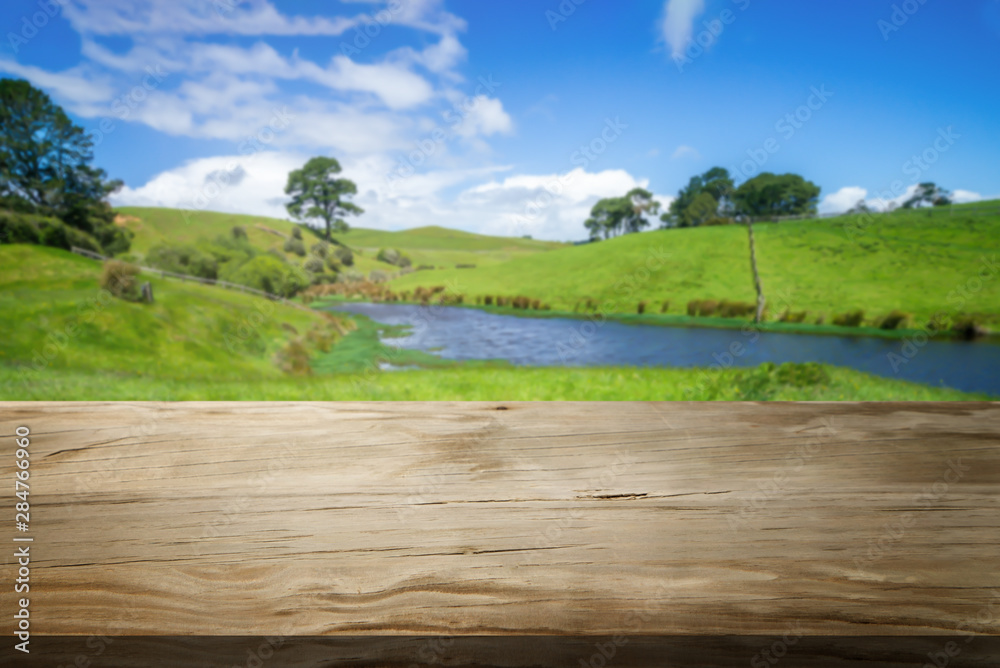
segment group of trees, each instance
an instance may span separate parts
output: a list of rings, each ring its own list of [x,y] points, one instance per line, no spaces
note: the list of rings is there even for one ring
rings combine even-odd
[[[662,228],[685,227],[734,223],[737,219],[807,214],[816,212],[820,191],[820,187],[796,174],[782,174],[762,173],[737,187],[726,168],[714,167],[703,174],[692,177],[659,219]],[[637,232],[651,225],[649,218],[658,215],[660,206],[651,193],[637,187],[623,197],[602,199],[593,206],[590,218],[584,223],[592,239],[609,238],[620,234]]]
[[[660,205],[649,191],[636,187],[623,197],[602,199],[592,208],[591,216],[584,224],[589,231],[592,239],[603,238],[607,239],[622,234],[638,232],[650,224],[646,217],[658,213]]]
[[[1,79],[0,84],[0,209],[22,215],[15,218],[8,217],[8,236],[13,240],[65,245],[73,241],[112,254],[129,250],[132,232],[114,224],[114,213],[106,199],[122,185],[121,181],[109,180],[103,170],[93,167],[93,141],[85,131],[72,123],[63,110],[44,93],[23,80]]]
[[[821,188],[798,175],[763,173],[736,187],[726,168],[714,167],[703,174],[693,176],[660,217],[661,227],[693,227],[702,225],[732,223],[736,218],[747,217],[797,215],[815,212]],[[593,239],[610,237],[618,233],[637,232],[651,224],[645,217],[659,214],[659,205],[648,191],[636,188],[623,198],[602,199],[596,204],[585,224]]]
[[[671,202],[668,210],[659,217],[661,228],[690,227],[731,223],[759,218],[816,214],[821,187],[796,174],[761,173],[737,187],[726,168],[715,167],[702,174],[691,177],[688,183]],[[592,240],[641,231],[652,224],[649,218],[659,213],[659,204],[647,190],[636,188],[623,197],[602,199],[595,204],[585,224]],[[932,182],[918,184],[912,195],[899,206],[905,209],[932,206],[947,206],[953,203],[951,193]],[[872,211],[865,200],[860,200],[847,214],[867,213]]]

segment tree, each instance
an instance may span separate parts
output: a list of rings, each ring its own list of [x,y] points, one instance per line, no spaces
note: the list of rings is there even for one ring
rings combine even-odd
[[[745,182],[733,192],[732,199],[736,214],[753,217],[770,216],[799,215],[815,213],[819,199],[820,187],[796,174],[785,174],[781,175],[765,172]]]
[[[719,203],[715,197],[708,191],[704,191],[697,195],[686,209],[681,214],[683,222],[682,226],[689,227],[699,226],[708,220],[717,216],[719,209]]]
[[[947,206],[952,204],[951,195],[948,191],[941,188],[932,182],[919,184],[914,194],[902,204],[902,208],[909,209],[925,205],[934,206]]]
[[[328,241],[332,241],[332,232],[343,233],[348,231],[349,227],[342,217],[349,214],[358,215],[365,211],[344,198],[357,194],[357,187],[353,182],[345,178],[335,178],[341,171],[341,167],[337,159],[325,157],[316,157],[309,160],[302,169],[292,171],[289,175],[285,191],[293,199],[285,206],[290,214],[300,220],[319,219],[325,223],[325,236]]]
[[[641,188],[635,188],[622,197],[606,198],[598,201],[592,209],[590,217],[584,224],[589,231],[592,241],[602,237],[607,239],[618,235],[639,232],[650,224],[645,216],[657,214],[660,206],[651,192]]]
[[[872,212],[872,210],[864,199],[860,199],[852,208],[847,211],[847,215],[860,214],[867,214]]]
[[[1,79],[0,84],[0,206],[17,211],[59,218],[67,225],[92,235],[105,251],[114,254],[129,249],[131,232],[114,224],[114,213],[105,199],[123,185],[121,181],[108,181],[104,171],[90,166],[93,159],[93,140],[83,129],[74,125],[63,110],[44,93],[23,80]]]
[[[650,224],[646,217],[648,215],[656,215],[659,211],[660,204],[653,198],[653,193],[641,188],[635,188],[625,195],[625,200],[630,206],[626,211],[621,223],[624,233],[632,233],[639,232]]]
[[[589,231],[591,240],[603,238],[607,239],[617,234],[622,226],[622,222],[632,209],[631,203],[624,198],[606,198],[598,201],[592,208],[590,217],[584,224]]]
[[[714,167],[701,175],[691,177],[687,186],[680,190],[677,197],[672,201],[668,210],[661,218],[664,227],[687,227],[700,224],[706,220],[712,218],[721,211],[728,211],[734,184],[727,169],[719,167]],[[704,208],[708,201],[702,194],[707,194],[715,200],[717,208],[711,215],[706,215]],[[699,210],[692,215],[687,213],[697,199],[699,203]]]

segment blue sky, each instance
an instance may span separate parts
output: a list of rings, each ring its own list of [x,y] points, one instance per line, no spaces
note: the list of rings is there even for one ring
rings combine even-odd
[[[878,205],[901,197],[918,181],[935,181],[965,201],[1000,195],[995,162],[1000,153],[1000,94],[994,78],[1000,61],[1000,0],[853,0],[793,3],[756,0],[355,0],[338,2],[257,0],[13,0],[0,7],[0,74],[28,79],[46,91],[97,138],[96,163],[127,184],[114,203],[284,215],[282,192],[287,173],[313,155],[333,155],[359,187],[360,226],[395,229],[434,224],[493,234],[531,234],[538,238],[584,238],[583,221],[595,200],[647,186],[665,205],[690,176],[721,164],[743,179],[761,171],[797,172],[822,186],[822,211],[844,210],[863,197]]]

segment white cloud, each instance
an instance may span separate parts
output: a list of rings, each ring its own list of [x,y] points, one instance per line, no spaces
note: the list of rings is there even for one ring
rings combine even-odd
[[[467,105],[460,105],[457,114],[464,115],[464,119],[454,127],[455,133],[462,137],[469,138],[479,135],[488,136],[495,134],[507,134],[513,131],[513,122],[511,118],[504,110],[501,100],[480,95],[469,100]]]
[[[175,0],[168,2],[153,0],[78,0],[65,5],[64,14],[76,31],[102,35],[132,35],[144,33],[165,33],[208,34],[231,33],[245,35],[340,35],[361,21],[362,17],[338,17],[332,20],[321,17],[285,17],[265,0]]]
[[[95,76],[84,68],[79,66],[59,73],[46,71],[40,68],[22,64],[0,57],[0,71],[28,80],[38,87],[46,89],[58,98],[88,108],[110,101],[114,95],[115,89],[106,77]]]
[[[126,187],[111,197],[115,206],[143,206],[185,209],[201,209],[237,213],[247,213],[280,218],[287,218],[283,203],[285,199],[283,189],[290,171],[301,167],[308,158],[299,154],[265,151],[254,154],[222,156],[193,160],[156,176],[143,186],[134,189]]]
[[[844,187],[837,191],[826,195],[817,207],[820,214],[828,214],[845,212],[853,207],[861,200],[866,200],[868,193],[867,189],[856,186]]]
[[[700,153],[693,147],[685,145],[682,145],[677,147],[677,148],[672,155],[672,159],[680,159],[688,157],[690,158],[697,159],[701,157]]]
[[[583,223],[597,199],[622,195],[636,187],[648,187],[648,181],[636,179],[621,169],[594,173],[578,168],[569,172],[544,175],[515,175],[466,187],[455,198],[444,197],[444,191],[467,182],[486,178],[509,167],[491,167],[432,171],[401,180],[390,189],[383,178],[392,166],[388,157],[370,156],[343,160],[344,175],[357,183],[359,194],[354,200],[366,212],[349,223],[363,227],[388,230],[437,225],[481,233],[508,236],[530,234],[537,238],[567,240],[586,238]],[[155,206],[197,210],[202,209],[286,218],[284,191],[288,172],[301,166],[309,156],[295,152],[265,151],[249,156],[231,155],[194,160],[160,174],[139,188],[125,188],[112,198],[116,206]],[[665,208],[673,198],[656,196]]]
[[[902,194],[890,199],[884,199],[877,195],[869,198],[867,189],[856,186],[844,187],[834,193],[826,195],[818,206],[819,213],[824,214],[842,213],[854,207],[860,200],[864,200],[868,207],[877,211],[883,211],[889,208],[895,208],[900,206],[914,195],[918,188],[918,184],[911,184]],[[952,192],[952,198],[955,203],[963,203],[979,201],[983,199],[981,195],[971,191],[958,189]]]
[[[677,57],[681,56],[692,39],[694,19],[704,11],[704,0],[668,0],[665,6],[665,15],[662,26],[665,39],[672,49],[672,56]]]
[[[952,198],[955,203],[966,203],[975,202],[983,200],[983,197],[978,193],[966,190],[957,189],[953,191]]]

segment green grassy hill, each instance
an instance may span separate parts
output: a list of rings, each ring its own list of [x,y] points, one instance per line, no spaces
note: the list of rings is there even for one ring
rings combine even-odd
[[[528,369],[428,360],[424,354],[389,352],[378,342],[378,327],[367,321],[326,350],[311,351],[312,376],[289,375],[274,361],[278,353],[328,321],[324,316],[213,287],[143,275],[154,286],[155,304],[131,303],[103,296],[99,286],[100,264],[56,248],[24,245],[0,245],[0,305],[6,321],[0,332],[0,400],[667,400],[672,399],[967,400],[987,397],[870,376],[847,369],[811,366],[804,373],[797,367],[730,369],[710,374],[699,369],[562,368]],[[426,363],[434,369],[380,372],[381,359],[405,365]]]
[[[559,243],[516,238],[493,237],[437,227],[426,227],[396,232],[356,228],[335,238],[355,251],[355,270],[367,275],[374,269],[391,272],[396,268],[374,259],[381,248],[396,248],[411,258],[414,267],[424,265],[443,268],[453,268],[458,264],[474,264],[478,267],[500,264],[506,261],[563,246]],[[251,244],[263,251],[274,249],[283,252],[282,246],[296,224],[289,221],[256,216],[199,211],[188,212],[174,209],[124,207],[117,210],[121,223],[136,233],[132,246],[133,253],[140,256],[159,243],[189,244],[205,238],[228,235],[234,226],[244,226]],[[307,232],[304,236],[307,247],[317,242],[317,238]],[[292,254],[284,253],[290,259],[300,260]]]
[[[179,381],[208,378],[236,380],[245,378],[276,379],[285,377],[274,361],[275,354],[295,335],[325,324],[324,316],[220,288],[143,275],[140,279],[153,284],[154,304],[133,303],[114,298],[98,287],[102,264],[56,248],[23,245],[0,245],[0,308],[6,323],[0,330],[0,364],[10,380],[27,370],[27,380],[59,384],[62,372],[93,374],[96,382],[112,384],[119,378],[152,378]],[[19,396],[11,385],[3,394],[9,400]]]
[[[847,217],[774,223],[759,223],[754,226],[759,267],[772,318],[786,305],[793,311],[808,311],[808,321],[862,308],[870,321],[897,309],[913,314],[921,323],[938,311],[976,316],[982,323],[1000,325],[1000,206],[997,215],[973,215],[958,208],[954,211],[903,211],[873,217],[871,223],[858,231],[856,218]],[[549,303],[554,310],[572,311],[581,299],[590,298],[614,312],[635,314],[639,301],[649,301],[648,311],[659,312],[663,301],[669,301],[669,313],[685,313],[688,301],[699,299],[755,302],[746,229],[741,225],[653,231],[514,259],[505,264],[468,270],[422,272],[397,278],[391,283],[395,291],[411,290],[416,287],[453,284],[468,304],[479,295],[522,295]],[[992,274],[978,282],[981,270]]]

